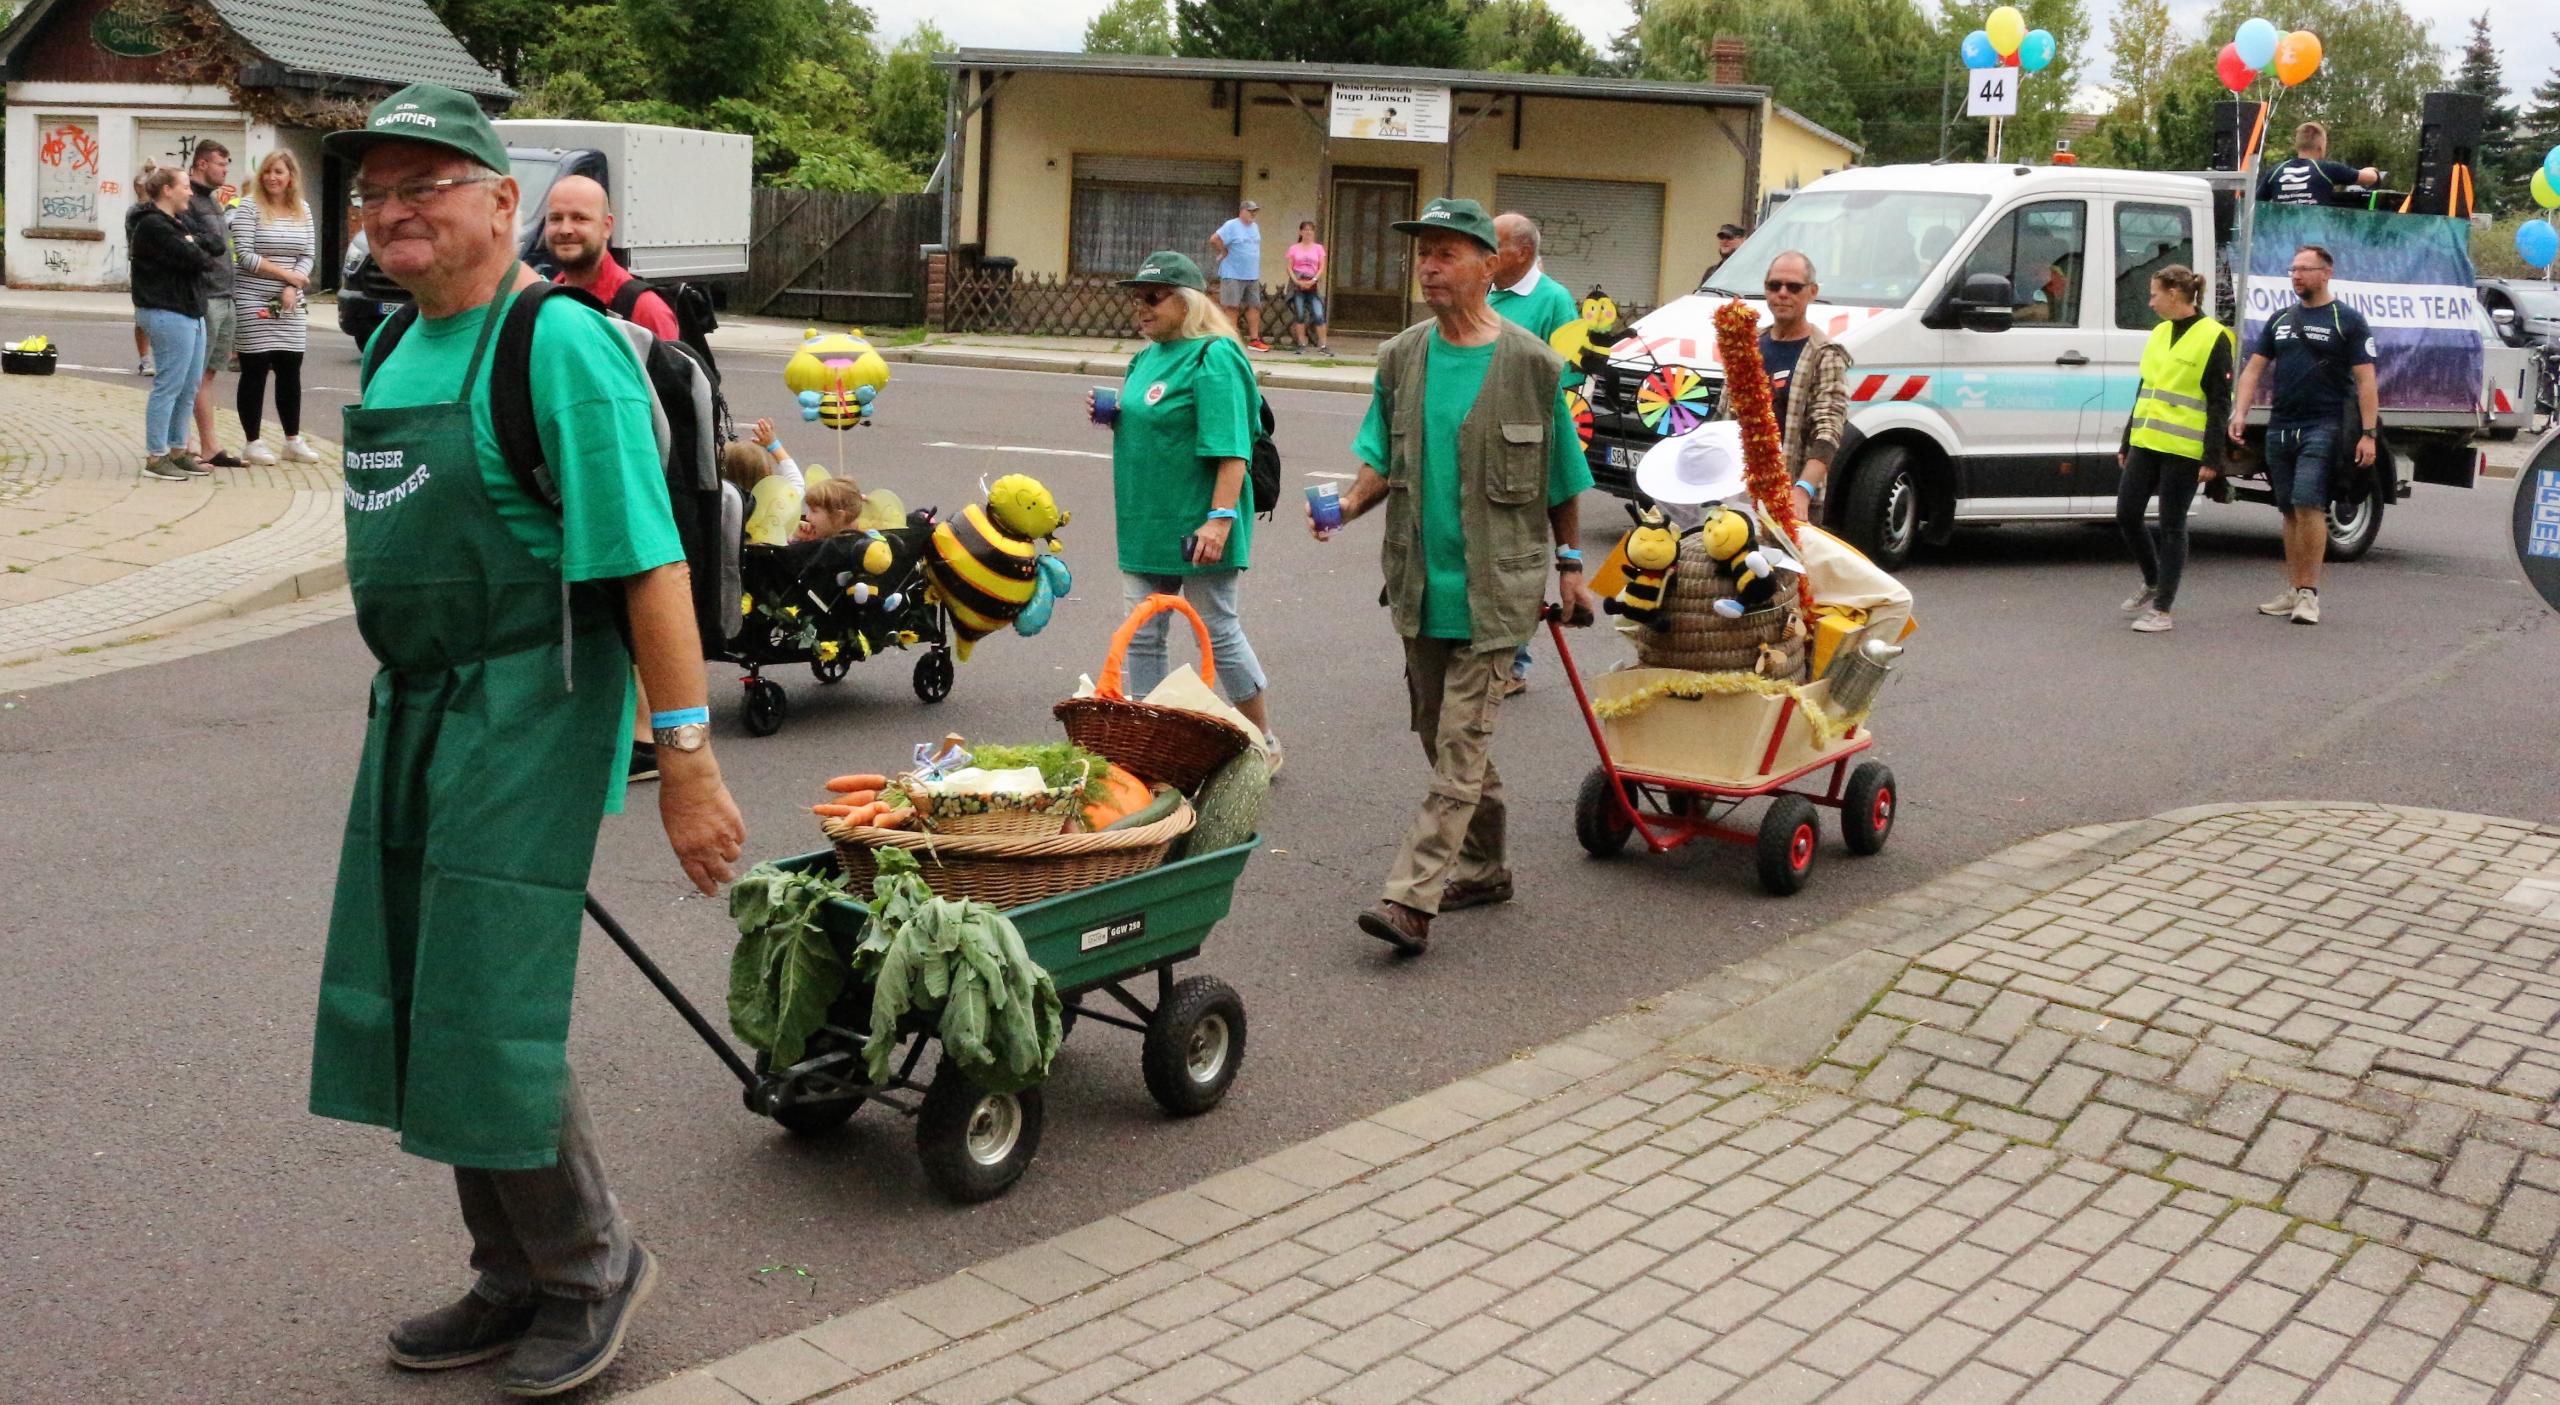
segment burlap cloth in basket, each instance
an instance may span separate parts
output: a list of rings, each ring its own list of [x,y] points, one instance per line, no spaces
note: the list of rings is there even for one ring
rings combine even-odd
[[[1758,672],[1771,677],[1800,678],[1804,667],[1804,632],[1798,623],[1799,607],[1793,598],[1782,596],[1780,605],[1732,620],[1713,611],[1713,602],[1733,596],[1730,584],[1707,554],[1700,536],[1684,537],[1666,611],[1669,623],[1666,629],[1636,628],[1628,631],[1642,666],[1713,672]],[[1774,667],[1762,668],[1764,646],[1776,646],[1779,655]]]

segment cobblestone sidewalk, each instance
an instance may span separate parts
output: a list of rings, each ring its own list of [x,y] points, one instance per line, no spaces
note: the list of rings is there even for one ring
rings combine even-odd
[[[335,444],[312,438],[324,462],[215,470],[212,476],[183,483],[148,479],[140,473],[143,390],[59,376],[0,378],[0,687],[34,686],[85,669],[71,655],[187,624],[317,595],[343,582],[343,537]],[[226,443],[236,448],[244,437],[236,417],[225,409],[218,420]]]
[[[2346,804],[2205,809],[2038,839],[1574,1037],[1242,1169],[625,1397],[629,1405],[1172,1402],[1679,1402],[2560,1400],[2553,1247],[2560,1225],[2560,831],[2481,817]]]

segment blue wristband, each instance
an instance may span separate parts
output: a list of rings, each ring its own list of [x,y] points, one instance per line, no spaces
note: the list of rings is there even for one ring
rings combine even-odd
[[[1238,514],[1234,508],[1212,508],[1206,514],[1206,520],[1237,520]]]
[[[706,705],[697,707],[655,712],[651,715],[650,724],[653,730],[664,729],[696,724],[707,725],[710,720],[710,712]]]
[[[1579,548],[1573,547],[1558,547],[1555,552],[1556,559],[1578,562],[1583,561],[1583,555]]]

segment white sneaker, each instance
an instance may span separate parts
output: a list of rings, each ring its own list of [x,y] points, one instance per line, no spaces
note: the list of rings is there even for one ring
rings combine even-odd
[[[2156,609],[2145,609],[2130,627],[2134,632],[2151,633],[2169,632],[2173,627],[2171,613]]]
[[[2124,601],[2120,606],[2120,610],[2129,614],[2140,612],[2150,605],[2156,595],[2156,586],[2145,585],[2138,593]]]
[[[299,463],[317,463],[321,461],[320,455],[307,444],[301,436],[297,435],[286,438],[281,456],[287,461]]]
[[[2295,624],[2316,625],[2320,622],[2319,596],[2315,590],[2307,588],[2300,590],[2290,612],[2290,618]]]
[[[275,466],[278,461],[276,453],[265,445],[262,441],[253,442],[246,448],[244,456],[249,464],[261,466]]]
[[[2291,615],[2295,609],[2298,597],[2303,593],[2299,588],[2288,587],[2283,593],[2256,606],[2258,613],[2269,616],[2282,617]]]

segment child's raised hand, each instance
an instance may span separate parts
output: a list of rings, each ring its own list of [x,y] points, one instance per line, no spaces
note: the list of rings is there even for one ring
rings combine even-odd
[[[759,418],[754,424],[755,441],[759,447],[774,443],[777,437],[773,421],[768,418]]]

